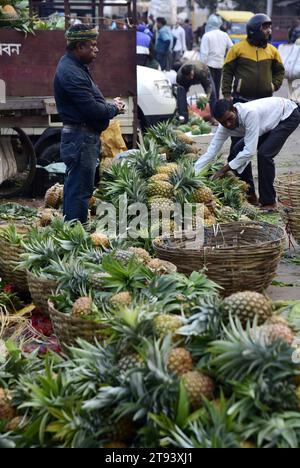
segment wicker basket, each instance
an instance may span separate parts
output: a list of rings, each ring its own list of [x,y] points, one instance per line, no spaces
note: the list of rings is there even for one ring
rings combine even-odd
[[[197,248],[189,249],[189,243],[196,241],[196,233],[184,233],[180,240],[173,237],[163,237],[153,242],[154,248],[158,257],[171,262],[177,266],[179,273],[190,274],[194,271],[201,271],[205,269],[208,277],[224,288],[224,295],[230,295],[236,292],[248,290],[261,292],[268,288],[276,275],[277,268],[284,251],[285,243],[285,234],[283,229],[266,223],[229,223],[205,229],[204,247],[200,241]]]
[[[27,272],[27,278],[29,289],[34,305],[38,307],[43,309],[44,312],[48,312],[48,301],[50,297],[56,290],[58,285],[57,281],[49,279],[42,277],[35,276],[35,275],[28,271]]]
[[[7,222],[9,221],[0,220],[0,230],[2,230],[6,229],[11,225],[13,224],[15,227],[18,234],[25,234],[33,227],[33,223],[26,222],[25,220],[23,221],[22,221],[19,220]]]
[[[108,328],[105,325],[74,318],[72,316],[64,314],[56,310],[52,302],[48,300],[48,308],[54,332],[62,347],[71,346],[75,344],[77,339],[80,338],[86,341],[93,343],[96,338],[100,342],[104,340],[106,336],[105,330]]]
[[[13,284],[15,288],[21,292],[27,293],[28,291],[27,275],[25,270],[15,270],[20,260],[20,256],[25,252],[22,246],[13,245],[8,242],[4,239],[0,239],[0,275],[4,282],[8,284]]]
[[[275,182],[275,187],[277,192],[280,211],[282,218],[287,226],[287,230],[288,234],[292,234],[296,241],[300,244],[300,174],[289,174],[278,177]]]

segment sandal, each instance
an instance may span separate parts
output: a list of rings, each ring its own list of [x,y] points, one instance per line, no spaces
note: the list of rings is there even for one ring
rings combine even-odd
[[[267,205],[265,206],[260,206],[259,209],[262,213],[267,214],[278,214],[279,212],[279,211],[276,205],[272,206],[273,205]]]

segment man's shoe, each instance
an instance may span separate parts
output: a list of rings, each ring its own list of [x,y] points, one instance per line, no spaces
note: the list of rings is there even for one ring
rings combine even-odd
[[[274,204],[270,205],[261,205],[259,210],[266,214],[274,214],[279,212],[278,209],[277,204]]]

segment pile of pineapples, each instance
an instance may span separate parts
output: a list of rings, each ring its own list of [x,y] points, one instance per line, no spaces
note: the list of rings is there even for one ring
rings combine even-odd
[[[216,166],[196,177],[194,171],[194,160],[195,154],[187,154],[191,149],[186,143],[170,142],[177,138],[173,131],[168,137],[158,137],[161,131],[160,126],[149,131],[144,143],[134,155],[116,162],[109,169],[104,170],[99,188],[95,193],[98,203],[104,201],[115,206],[118,214],[120,202],[125,196],[128,205],[139,203],[147,206],[150,212],[170,212],[171,216],[158,226],[152,224],[149,231],[149,238],[154,238],[153,233],[173,232],[183,228],[175,222],[174,214],[178,203],[181,207],[186,204],[203,204],[203,210],[201,215],[194,213],[191,222],[191,226],[203,225],[208,227],[218,223],[224,223],[241,220],[245,221],[259,218],[259,211],[247,203],[246,199],[247,185],[241,181],[231,172],[226,178],[212,182],[211,177]],[[144,246],[148,249],[150,245],[143,243],[138,246]]]

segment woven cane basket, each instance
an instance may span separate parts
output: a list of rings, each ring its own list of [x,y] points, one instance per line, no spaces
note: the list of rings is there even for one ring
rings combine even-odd
[[[0,239],[0,275],[4,282],[8,284],[13,284],[15,288],[21,292],[28,292],[28,287],[26,271],[24,270],[15,270],[20,260],[20,256],[25,252],[22,246],[13,245],[8,242],[4,239]]]
[[[277,192],[279,207],[282,218],[286,225],[288,234],[292,234],[296,241],[300,244],[300,174],[289,174],[278,177],[275,182],[275,187]]]
[[[200,271],[205,270],[208,277],[224,288],[224,295],[230,295],[236,292],[248,290],[261,292],[268,288],[276,275],[277,268],[283,254],[285,245],[285,233],[282,228],[266,223],[232,223],[220,225],[205,229],[204,242],[197,241],[196,232],[184,233],[179,239],[174,236],[160,238],[153,243],[157,256],[162,259],[169,261],[176,265],[180,273],[190,274],[194,271]],[[192,241],[194,247],[190,247]]]
[[[33,227],[33,223],[28,223],[30,222],[23,220],[25,221],[16,220],[18,221],[12,221],[8,222],[3,220],[0,220],[0,231],[6,229],[11,225],[14,225],[18,234],[25,234]]]
[[[48,313],[48,301],[51,295],[56,291],[58,284],[55,280],[49,279],[43,277],[39,277],[33,274],[27,270],[27,278],[29,290],[34,304],[36,306],[43,309],[44,312]]]
[[[52,302],[48,300],[48,308],[54,332],[62,347],[71,346],[75,344],[77,339],[80,338],[86,341],[93,343],[96,338],[100,342],[104,340],[106,336],[105,330],[108,328],[105,325],[74,318],[69,315],[64,314],[56,310]]]

